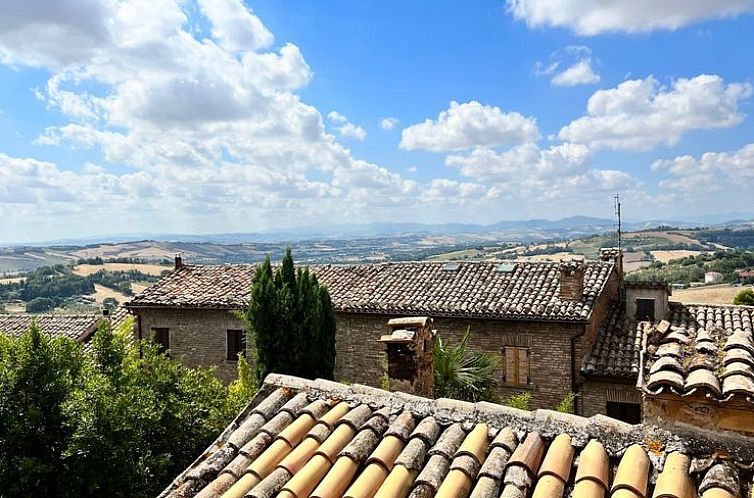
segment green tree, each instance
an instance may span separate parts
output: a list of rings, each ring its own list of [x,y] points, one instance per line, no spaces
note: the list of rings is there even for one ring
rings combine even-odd
[[[743,305],[754,306],[754,292],[751,288],[747,288],[742,290],[738,292],[734,298],[733,304],[737,305]]]
[[[61,489],[66,489],[67,481],[64,460],[68,441],[72,433],[65,407],[73,392],[81,387],[81,372],[84,367],[84,359],[79,345],[69,340],[52,339],[41,332],[35,321],[21,338],[0,337],[0,486],[3,496],[58,496]]]
[[[26,304],[26,313],[43,313],[51,310],[55,308],[55,301],[49,298],[43,297],[34,298]]]
[[[118,307],[119,303],[117,299],[113,297],[108,297],[104,299],[102,304],[104,308],[108,310],[112,310]]]
[[[217,436],[255,389],[247,373],[229,390],[207,369],[191,369],[165,356],[149,340],[138,344],[131,339],[132,321],[113,331],[107,321],[101,321],[94,337],[90,354],[83,353],[81,344],[63,337],[49,338],[34,325],[20,338],[0,337],[0,493],[3,497],[32,496],[78,497],[82,496],[139,497],[155,496]]]
[[[306,269],[296,269],[290,248],[288,249],[280,267],[273,271],[269,257],[256,270],[250,303],[242,316],[247,325],[247,330],[254,335],[257,356],[256,369],[257,379],[262,379],[270,372],[290,374],[308,378],[322,377],[333,378],[335,351],[335,319],[333,307],[327,289],[319,284],[315,276]]]
[[[434,348],[434,388],[436,396],[460,399],[474,402],[483,400],[492,401],[497,399],[495,388],[495,378],[499,370],[499,365],[497,360],[494,356],[471,349],[468,344],[470,332],[468,328],[461,341],[456,346],[451,346],[444,343],[441,337],[437,337]]]

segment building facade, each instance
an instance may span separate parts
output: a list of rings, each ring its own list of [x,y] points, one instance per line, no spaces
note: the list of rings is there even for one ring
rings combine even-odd
[[[531,393],[532,407],[554,407],[569,393],[577,391],[582,359],[589,351],[603,320],[619,293],[620,277],[613,261],[545,263],[479,261],[458,263],[390,263],[374,265],[325,265],[309,267],[329,289],[336,312],[336,380],[379,386],[386,369],[385,345],[379,339],[389,331],[388,320],[409,315],[432,317],[434,330],[447,342],[459,342],[468,328],[471,348],[495,355],[500,363],[498,386],[502,398],[523,392]],[[137,317],[137,336],[156,338],[177,358],[192,366],[216,366],[218,375],[226,381],[234,377],[239,343],[244,342],[244,349],[254,349],[250,341],[238,341],[245,325],[235,314],[248,304],[254,268],[248,265],[205,266],[185,265],[179,259],[174,272],[136,297],[127,306]]]

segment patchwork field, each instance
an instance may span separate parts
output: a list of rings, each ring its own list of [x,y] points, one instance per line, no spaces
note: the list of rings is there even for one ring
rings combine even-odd
[[[650,253],[656,260],[661,262],[666,263],[674,259],[679,259],[692,256],[696,256],[703,253],[702,251],[684,250],[656,250],[654,251],[650,251]]]
[[[77,265],[72,272],[82,276],[88,276],[104,269],[109,272],[136,270],[149,275],[160,276],[163,271],[172,269],[172,267],[163,265],[151,264],[123,263],[105,263],[102,265],[97,265],[85,264]]]
[[[701,303],[724,304],[732,304],[736,294],[746,287],[741,286],[721,285],[715,285],[713,286],[707,286],[684,289],[674,289],[671,300],[686,303]]]

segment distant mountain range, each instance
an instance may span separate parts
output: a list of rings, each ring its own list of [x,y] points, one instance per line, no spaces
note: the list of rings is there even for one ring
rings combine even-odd
[[[238,244],[260,242],[278,242],[323,239],[327,240],[407,235],[411,234],[442,235],[497,236],[502,239],[526,241],[546,237],[573,237],[615,230],[615,220],[584,216],[573,216],[556,220],[538,219],[502,221],[488,225],[459,223],[430,224],[395,222],[309,226],[249,233],[201,234],[134,233],[54,240],[14,245],[50,246],[103,244],[145,240],[194,243]],[[702,226],[731,226],[753,223],[754,213],[730,213],[726,215],[703,216],[697,219],[679,220],[653,220],[623,223],[623,231],[634,231],[664,226],[687,228]]]

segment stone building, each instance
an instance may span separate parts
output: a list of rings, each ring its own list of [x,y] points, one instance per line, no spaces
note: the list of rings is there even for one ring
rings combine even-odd
[[[569,393],[577,391],[582,360],[589,352],[603,321],[620,294],[621,274],[616,261],[538,262],[481,261],[469,262],[421,262],[314,266],[310,268],[329,289],[336,312],[336,379],[378,386],[385,367],[385,346],[378,340],[387,332],[388,319],[409,316],[425,316],[433,318],[433,327],[445,341],[458,341],[469,328],[471,347],[496,355],[501,365],[498,381],[500,394],[505,397],[522,392],[531,392],[532,407],[554,407]],[[223,379],[230,379],[235,373],[237,352],[254,346],[246,342],[242,323],[234,314],[246,306],[249,299],[254,267],[250,265],[205,266],[184,264],[178,258],[175,270],[126,305],[137,318],[137,336],[142,337],[154,336],[175,356],[190,365],[214,365]]]

